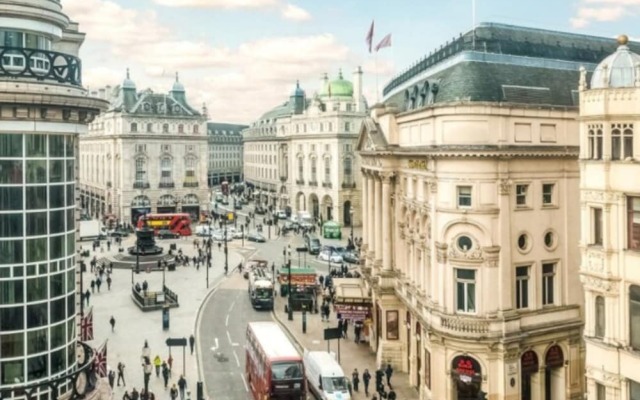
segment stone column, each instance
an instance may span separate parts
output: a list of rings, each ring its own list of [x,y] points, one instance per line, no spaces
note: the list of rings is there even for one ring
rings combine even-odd
[[[368,235],[368,219],[366,213],[369,207],[368,204],[368,179],[363,169],[361,181],[362,179],[361,196],[362,196],[361,207],[360,213],[362,221],[362,229],[363,247],[365,250],[369,248]],[[355,211],[351,223],[353,224],[356,217]],[[353,203],[351,207],[354,207]]]
[[[375,215],[375,207],[376,203],[375,198],[375,175],[369,173],[367,178],[368,184],[367,183],[368,193],[368,209],[366,210],[368,217],[368,251],[371,256],[373,256],[375,249],[376,245],[375,238],[375,230],[377,229]]]
[[[382,200],[383,202],[382,193],[382,187],[379,177],[375,178],[375,203],[374,207],[375,223],[375,228],[373,234],[375,241],[375,249],[374,247],[376,261],[382,259],[382,254],[383,232],[384,228],[382,218]]]
[[[382,196],[381,200],[382,206],[382,215],[381,220],[382,223],[380,235],[379,235],[382,239],[383,250],[382,253],[382,266],[383,270],[392,270],[392,240],[391,233],[392,229],[391,224],[391,182],[393,178],[393,173],[386,173],[381,176],[382,186]]]

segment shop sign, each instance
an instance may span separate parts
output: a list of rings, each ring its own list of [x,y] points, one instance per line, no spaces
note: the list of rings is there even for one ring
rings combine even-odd
[[[559,345],[552,345],[547,351],[545,358],[545,363],[546,367],[553,368],[563,366],[564,362],[564,358],[562,350]]]
[[[457,373],[461,377],[473,377],[477,376],[481,374],[481,368],[478,362],[473,358],[466,356],[458,356],[453,359],[452,366],[452,370]]]
[[[371,306],[348,304],[334,304],[334,310],[336,314],[340,314],[341,318],[345,319],[354,320],[365,320],[367,316],[371,313]]]
[[[291,274],[291,284],[301,286],[312,286],[316,285],[316,275]],[[279,280],[280,284],[288,284],[288,278],[289,274],[285,273],[281,273],[279,276]]]
[[[521,359],[521,370],[522,374],[530,374],[537,373],[539,369],[539,362],[537,354],[534,351],[530,350],[522,354]]]

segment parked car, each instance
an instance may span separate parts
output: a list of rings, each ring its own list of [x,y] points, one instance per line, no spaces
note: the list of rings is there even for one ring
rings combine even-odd
[[[342,254],[344,261],[353,264],[360,264],[359,254],[354,251],[347,251]]]
[[[109,236],[114,237],[120,237],[120,238],[129,236],[129,232],[124,230],[115,230],[111,232],[110,231]]]
[[[173,239],[178,238],[181,236],[177,233],[175,233],[169,230],[164,229],[158,231],[157,236],[160,239]]]
[[[266,242],[266,238],[261,234],[256,232],[252,232],[254,233],[250,233],[247,237],[247,240],[250,241],[254,242],[265,243]]]
[[[235,200],[237,201],[234,201],[234,209],[237,210],[242,210],[243,206],[242,208],[242,204],[239,200]]]
[[[323,261],[329,261],[332,263],[342,263],[343,261],[343,257],[339,254],[327,250],[323,250],[318,256],[318,260],[319,259]]]
[[[262,215],[266,214],[267,209],[261,206],[256,206],[254,212],[256,213],[254,214]]]
[[[213,233],[212,232],[211,238],[216,241],[220,241],[223,242],[225,241],[225,236],[224,231],[217,231]],[[233,235],[231,232],[227,232],[226,238],[227,243],[233,239]]]
[[[240,230],[232,233],[232,238],[235,239],[242,239],[245,235],[244,231]]]
[[[275,213],[275,217],[278,219],[287,219],[287,215],[285,211],[286,210],[277,210]]]

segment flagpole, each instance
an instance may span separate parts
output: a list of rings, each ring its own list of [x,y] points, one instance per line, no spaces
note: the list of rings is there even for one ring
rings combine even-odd
[[[379,95],[378,74],[379,76],[378,67],[378,55],[377,57],[378,51],[375,51],[374,58],[375,77],[376,79],[376,104],[380,102]]]
[[[475,32],[476,22],[476,0],[472,0],[472,49],[475,50],[475,44],[476,36]]]

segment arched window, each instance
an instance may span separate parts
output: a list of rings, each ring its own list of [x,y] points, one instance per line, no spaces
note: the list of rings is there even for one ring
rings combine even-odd
[[[620,160],[622,152],[621,130],[617,129],[613,129],[611,132],[611,160]]]
[[[169,133],[169,125],[167,124],[163,124],[162,128],[162,132],[165,133]]]
[[[193,128],[193,132],[194,134],[198,134],[199,132],[199,127],[198,125],[194,125]]]
[[[134,133],[138,131],[138,128],[137,123],[131,123],[131,132]]]
[[[629,289],[629,302],[630,324],[630,346],[635,350],[640,350],[640,286],[632,285]]]
[[[179,124],[178,127],[178,133],[184,133],[184,126],[183,124]]]
[[[595,337],[599,338],[603,338],[605,335],[606,324],[605,319],[605,300],[603,296],[597,296],[595,300]]]
[[[146,130],[148,133],[152,133],[153,131],[153,125],[152,123],[148,123],[147,126]]]
[[[146,161],[144,158],[140,157],[135,160],[135,182],[138,183],[143,183],[147,181]]]
[[[631,129],[625,129],[623,132],[623,158],[629,158],[633,157],[633,130]]]

